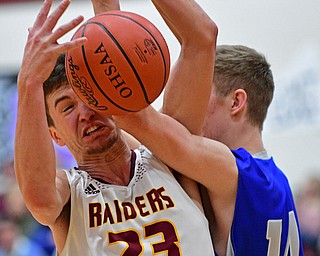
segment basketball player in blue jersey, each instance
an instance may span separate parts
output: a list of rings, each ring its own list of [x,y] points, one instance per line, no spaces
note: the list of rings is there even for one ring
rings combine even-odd
[[[264,56],[251,48],[238,45],[222,45],[217,47],[214,78],[209,105],[203,128],[203,136],[222,142],[231,149],[236,161],[237,169],[224,179],[226,186],[222,186],[223,191],[227,188],[233,191],[232,195],[221,191],[216,198],[212,198],[212,208],[207,209],[207,213],[212,210],[213,215],[219,217],[214,220],[209,217],[216,248],[218,252],[221,244],[222,254],[226,251],[228,255],[303,255],[303,251],[298,219],[293,196],[289,183],[285,175],[275,163],[264,147],[262,137],[263,126],[274,92],[274,82],[270,65]],[[226,213],[220,209],[222,205],[235,210]],[[220,231],[219,218],[227,225]],[[226,234],[229,234],[228,241]]]
[[[182,170],[187,164],[194,172],[184,173],[208,189],[202,191],[207,216],[210,222],[214,247],[217,255],[274,256],[302,256],[303,252],[298,220],[293,197],[288,181],[285,175],[278,167],[263,146],[262,133],[263,124],[266,117],[268,108],[273,98],[274,88],[273,76],[269,65],[264,56],[252,49],[244,46],[217,46],[214,78],[209,105],[203,128],[203,133],[207,139],[191,135],[188,131],[168,117],[148,109],[130,118],[117,117],[117,121],[120,126],[132,134],[164,162],[178,171]],[[157,144],[150,143],[157,138]],[[144,134],[140,133],[139,129],[144,129]],[[197,165],[202,162],[202,169]],[[167,128],[161,130],[160,125]]]
[[[30,29],[18,78],[18,111],[15,146],[15,168],[17,180],[27,207],[39,222],[51,228],[56,246],[58,255],[115,255],[199,255],[210,256],[214,254],[207,221],[202,211],[191,199],[178,183],[168,167],[157,158],[145,147],[131,151],[121,131],[115,124],[111,116],[105,116],[90,109],[79,99],[68,84],[65,75],[63,53],[86,42],[84,37],[64,43],[58,43],[59,39],[84,19],[80,16],[56,28],[57,23],[69,4],[70,0],[62,0],[54,11],[50,13],[53,0],[45,0],[34,24]],[[193,0],[153,0],[153,2],[181,44],[181,54],[172,72],[168,82],[168,88],[183,82],[196,80],[210,88],[213,75],[214,58],[217,29],[214,23]],[[69,170],[56,170],[56,162],[52,139],[60,146],[67,146],[77,161],[79,167]],[[96,13],[103,8],[119,8],[118,0],[101,1],[93,6]],[[177,118],[187,120],[182,111],[176,114]],[[189,129],[199,131],[199,124],[191,125]],[[195,79],[190,69],[200,75]],[[183,79],[176,81],[183,74]],[[207,102],[201,106],[206,107]]]

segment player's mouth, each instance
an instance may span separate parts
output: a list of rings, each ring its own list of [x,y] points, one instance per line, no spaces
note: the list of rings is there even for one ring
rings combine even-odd
[[[89,128],[84,130],[83,135],[83,137],[90,136],[96,132],[102,129],[103,127],[98,125],[94,125],[90,127]]]

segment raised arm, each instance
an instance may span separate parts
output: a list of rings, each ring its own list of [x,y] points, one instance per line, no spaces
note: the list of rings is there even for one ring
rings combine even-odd
[[[91,0],[94,12],[96,15],[101,13],[103,12],[115,10],[120,10],[120,5],[119,0]]]
[[[237,182],[237,169],[234,156],[227,146],[219,142],[196,135],[192,135],[185,127],[175,120],[168,116],[155,111],[151,106],[132,115],[122,116],[114,116],[114,119],[120,127],[130,133],[145,145],[158,157],[166,164],[186,176],[198,182],[207,188],[213,196],[218,194],[222,194],[222,190],[226,190],[231,187],[231,190],[237,186],[225,186],[226,183]],[[223,191],[223,194],[227,196],[228,193],[234,193],[234,191]]]
[[[194,134],[200,134],[203,121],[207,107],[213,78],[215,51],[218,29],[216,25],[199,5],[193,0],[151,0],[166,23],[181,45],[181,50],[178,58],[172,69],[165,91],[162,112],[171,116],[183,124]],[[91,0],[95,14],[111,10],[120,10],[120,5],[119,0]]]
[[[213,79],[215,51],[218,29],[216,25],[198,4],[193,0],[154,0],[152,1],[175,36],[181,45],[181,52],[175,64],[172,69],[165,91],[162,112],[171,116],[188,128],[191,133],[200,134],[203,121],[207,107]]]
[[[192,134],[200,134],[202,125],[209,100],[213,79],[215,52],[218,29],[216,25],[198,4],[193,0],[154,0],[152,1],[162,17],[177,39],[180,44],[181,48],[179,56],[171,71],[167,85],[164,93],[163,106],[161,111],[171,116],[184,125]],[[198,191],[197,184],[184,176],[179,176],[179,181],[191,198],[199,202],[201,201]]]
[[[78,47],[87,40],[83,38],[60,44],[56,41],[80,23],[84,18],[80,16],[61,26],[55,30],[56,24],[68,6],[70,2],[69,0],[63,0],[53,12],[49,16],[49,13],[53,0],[45,0],[43,5],[34,23],[33,27],[29,28],[29,34],[25,48],[22,64],[18,78],[18,108],[15,141],[15,168],[17,180],[24,199],[27,206],[35,218],[40,222],[46,225],[52,225],[61,212],[63,207],[68,199],[68,190],[62,189],[64,184],[63,176],[57,175],[55,154],[51,138],[46,120],[46,115],[43,88],[43,83],[49,76],[53,69],[59,55],[71,48]]]

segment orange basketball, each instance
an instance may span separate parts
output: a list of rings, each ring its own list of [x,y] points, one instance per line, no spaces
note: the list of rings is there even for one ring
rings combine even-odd
[[[70,84],[80,99],[93,109],[102,112],[115,115],[138,111],[146,107],[150,104],[160,95],[164,88],[168,78],[170,69],[170,56],[168,47],[164,38],[156,27],[147,19],[137,14],[123,11],[110,11],[98,15],[86,21],[74,34],[72,38],[78,38],[83,36],[87,37],[88,41],[84,46],[71,50],[66,53],[66,74]]]

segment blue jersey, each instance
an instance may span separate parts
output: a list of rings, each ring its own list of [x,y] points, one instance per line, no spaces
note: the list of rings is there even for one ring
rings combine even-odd
[[[287,179],[283,172],[277,167],[272,158],[265,159],[255,158],[242,148],[237,150],[232,151],[236,159],[239,174],[238,187],[234,216],[230,236],[227,255],[264,256],[299,256],[303,255],[303,251],[297,214],[292,193]]]

